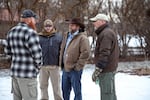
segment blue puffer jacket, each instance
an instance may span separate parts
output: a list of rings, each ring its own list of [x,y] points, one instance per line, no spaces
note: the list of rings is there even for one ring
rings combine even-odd
[[[62,40],[62,35],[58,33],[54,33],[50,36],[39,35],[40,39],[40,43],[42,48],[43,64],[44,65],[60,65],[58,64],[59,62],[59,55],[60,47]]]

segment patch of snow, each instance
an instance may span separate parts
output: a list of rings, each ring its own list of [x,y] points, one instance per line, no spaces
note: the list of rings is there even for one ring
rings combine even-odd
[[[115,80],[116,84],[116,89],[117,99],[120,100],[149,100],[150,96],[150,91],[149,93],[150,88],[149,83],[150,85],[150,76],[141,76],[131,75],[123,73],[117,73],[115,77],[117,78]],[[92,82],[91,77],[94,70],[94,66],[93,65],[90,65],[86,66],[83,72],[82,79],[82,88],[83,100],[100,100],[100,90],[99,86]],[[9,71],[7,70],[0,70],[0,99],[3,100],[12,100],[11,87],[11,79],[9,75]],[[49,85],[48,91],[49,89],[49,94],[50,100],[54,100],[52,91],[51,82]],[[73,100],[74,96],[74,94],[72,90],[70,100]],[[38,83],[38,87],[39,95],[40,93],[39,84]],[[40,95],[39,96],[38,98],[40,98]]]

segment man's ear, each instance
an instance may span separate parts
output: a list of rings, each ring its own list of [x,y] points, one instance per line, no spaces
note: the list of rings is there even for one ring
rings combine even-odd
[[[26,18],[26,20],[27,24],[28,24],[32,23],[32,19],[30,18]]]

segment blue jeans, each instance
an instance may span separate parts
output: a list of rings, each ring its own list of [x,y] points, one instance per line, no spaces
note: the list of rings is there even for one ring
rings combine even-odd
[[[63,70],[62,79],[62,88],[63,96],[64,100],[69,100],[70,98],[70,93],[73,86],[74,94],[75,92],[75,96],[74,100],[82,100],[81,84],[81,80],[82,70],[81,71],[77,71],[73,70],[69,72],[67,72]]]

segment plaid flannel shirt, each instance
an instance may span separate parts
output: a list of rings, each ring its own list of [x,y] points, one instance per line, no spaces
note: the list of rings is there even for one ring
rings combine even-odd
[[[39,42],[39,37],[37,35],[36,31],[35,31],[28,26],[28,25],[24,23],[20,23],[14,27],[8,32],[7,37],[7,45],[5,47],[5,53],[8,55],[10,55],[12,60],[11,65],[11,76],[23,78],[33,78],[37,77],[37,75],[39,71],[39,67],[42,63],[42,53],[41,48]]]

